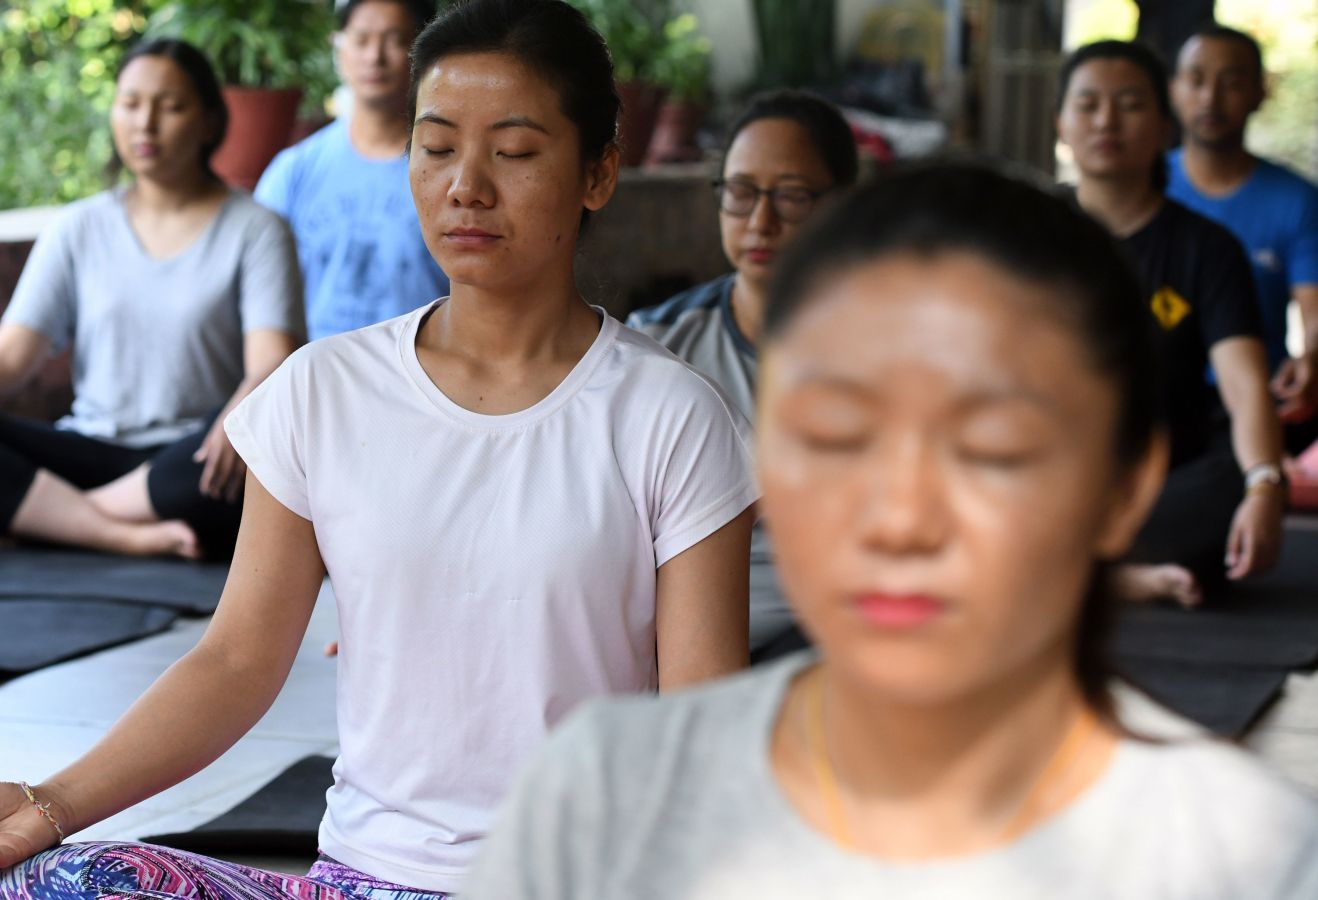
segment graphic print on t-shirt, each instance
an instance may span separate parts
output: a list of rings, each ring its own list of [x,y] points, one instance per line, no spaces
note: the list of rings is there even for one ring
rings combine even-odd
[[[1152,311],[1160,326],[1166,331],[1170,331],[1177,327],[1190,313],[1192,309],[1190,305],[1178,292],[1168,285],[1165,285],[1153,294],[1150,305]]]

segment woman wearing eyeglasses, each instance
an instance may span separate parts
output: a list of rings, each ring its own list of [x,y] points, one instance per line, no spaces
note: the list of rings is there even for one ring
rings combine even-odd
[[[662,304],[632,313],[626,324],[651,336],[720,385],[747,418],[753,420],[759,344],[772,265],[825,195],[856,182],[859,161],[851,130],[837,108],[816,95],[784,89],[756,96],[729,130],[721,174],[714,184],[719,204],[722,246],[735,271],[676,295]],[[800,646],[800,639],[773,570],[772,557],[764,530],[757,525],[752,538],[750,584],[750,644],[753,661],[766,659]]]

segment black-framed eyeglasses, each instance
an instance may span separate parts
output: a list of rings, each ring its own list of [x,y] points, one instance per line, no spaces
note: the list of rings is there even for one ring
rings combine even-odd
[[[797,186],[780,186],[765,190],[750,182],[733,179],[716,179],[712,183],[721,210],[734,217],[743,218],[750,216],[758,204],[761,196],[767,196],[777,217],[784,222],[799,223],[810,215],[817,200],[825,194]]]

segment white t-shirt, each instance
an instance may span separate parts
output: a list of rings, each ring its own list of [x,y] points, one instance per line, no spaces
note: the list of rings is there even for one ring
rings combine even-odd
[[[968,856],[925,862],[888,861],[844,850],[802,818],[781,789],[770,760],[770,742],[788,684],[815,657],[804,653],[715,684],[656,698],[631,698],[590,705],[563,725],[524,775],[465,887],[465,900],[801,900],[964,900],[1315,900],[1318,896],[1318,803],[1235,747],[1177,728],[1185,736],[1161,743],[1123,739],[1105,773],[1078,799],[1006,846]]]
[[[341,627],[337,708],[342,747],[319,836],[322,851],[344,863],[388,881],[435,891],[455,891],[516,771],[564,714],[588,697],[656,689],[655,569],[731,521],[756,500],[745,421],[713,383],[654,342],[607,317],[590,349],[551,395],[524,411],[495,417],[458,407],[433,384],[418,361],[414,338],[436,304],[378,325],[317,341],[300,349],[226,419],[227,434],[254,474],[279,502],[312,522],[337,600]]]

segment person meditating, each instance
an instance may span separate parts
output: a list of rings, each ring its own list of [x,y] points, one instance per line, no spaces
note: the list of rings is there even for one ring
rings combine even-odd
[[[723,251],[736,271],[681,293],[659,305],[633,312],[626,324],[649,335],[715,381],[728,393],[744,416],[753,420],[755,386],[766,296],[773,265],[810,216],[830,194],[855,182],[859,158],[850,128],[838,109],[822,98],[802,91],[782,90],[755,96],[729,129],[719,178],[714,181]],[[772,549],[762,526],[753,530],[750,581],[750,645],[753,660],[768,659],[801,646],[802,641],[774,572]]]
[[[1227,578],[1237,580],[1270,568],[1279,557],[1286,492],[1283,479],[1281,426],[1270,392],[1258,303],[1248,261],[1240,244],[1227,230],[1164,197],[1168,171],[1163,153],[1171,132],[1172,115],[1165,70],[1153,51],[1137,44],[1108,40],[1080,48],[1065,62],[1061,77],[1057,126],[1060,139],[1072,149],[1079,175],[1076,197],[1081,205],[1121,239],[1141,274],[1165,379],[1171,446],[1171,470],[1162,495],[1119,577],[1120,591],[1131,600],[1169,598],[1191,607]],[[1209,364],[1216,375],[1216,387],[1205,378]]]
[[[1127,732],[1114,705],[1100,627],[1109,603],[1102,573],[1124,556],[1159,492],[1167,457],[1144,291],[1111,236],[1067,202],[989,170],[942,164],[888,174],[820,215],[779,261],[765,316],[757,437],[762,503],[788,599],[817,648],[680,695],[595,704],[562,726],[515,789],[467,884],[469,900],[741,900],[904,898],[1288,900],[1318,896],[1318,804],[1237,748],[1208,738],[1150,741]]]
[[[715,387],[665,350],[582,301],[572,269],[582,219],[608,202],[616,181],[618,99],[606,45],[580,12],[561,0],[471,0],[429,24],[413,48],[414,115],[410,181],[427,243],[453,282],[453,294],[397,319],[308,343],[227,418],[228,432],[250,468],[238,548],[217,613],[201,642],[161,677],[89,754],[37,785],[0,784],[0,868],[0,895],[87,897],[124,890],[158,897],[302,897],[319,890],[455,894],[515,772],[560,718],[585,699],[613,693],[671,690],[746,666],[747,571],[754,486],[745,423]],[[177,783],[217,758],[262,717],[286,679],[327,571],[340,621],[337,712],[341,747],[319,837],[322,858],[303,879],[142,845],[72,844],[41,853],[65,836]]]
[[[110,115],[116,170],[127,169],[130,182],[70,205],[37,241],[0,324],[0,394],[16,392],[54,352],[72,346],[73,411],[53,426],[0,413],[0,534],[127,554],[226,558],[232,551],[241,512],[244,465],[222,429],[222,419],[303,341],[302,288],[294,244],[284,220],[218,180],[209,165],[227,130],[227,112],[215,74],[200,50],[174,39],[139,44],[123,58]]]

